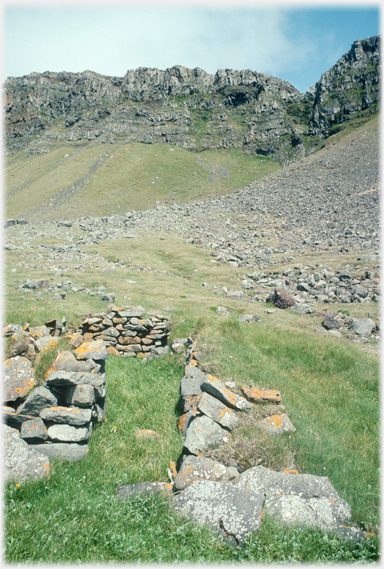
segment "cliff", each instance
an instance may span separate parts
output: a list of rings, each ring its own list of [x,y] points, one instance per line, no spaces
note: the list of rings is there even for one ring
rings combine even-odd
[[[241,148],[244,153],[271,156],[280,163],[310,154],[316,145],[335,131],[345,121],[377,111],[379,95],[379,35],[362,41],[356,40],[349,51],[306,93],[302,94],[289,83],[266,74],[248,70],[218,70],[213,76],[198,68],[193,69],[177,66],[164,70],[141,68],[128,71],[124,77],[110,77],[87,71],[81,73],[53,72],[35,73],[19,78],[9,77],[4,84],[6,149],[9,155],[26,146],[30,154],[41,154],[57,146],[128,142],[154,143],[159,142],[175,145],[194,151],[232,147]]]

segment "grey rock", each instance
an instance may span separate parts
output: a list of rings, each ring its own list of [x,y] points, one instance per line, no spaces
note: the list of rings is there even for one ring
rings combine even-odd
[[[375,322],[371,319],[369,318],[365,318],[367,319],[353,319],[353,321],[351,325],[351,329],[357,334],[363,336],[369,336],[376,328]]]
[[[75,462],[81,460],[87,456],[88,450],[88,444],[68,443],[52,443],[50,442],[45,444],[31,444],[30,447],[44,456],[69,462]]]
[[[17,401],[27,396],[28,394],[35,385],[34,377],[34,373],[31,362],[25,357],[16,356],[16,357],[7,359],[3,364],[4,384],[3,399],[7,402]]]
[[[244,295],[243,291],[231,291],[227,293],[227,297],[233,299],[238,300],[242,300],[242,299]]]
[[[227,406],[234,409],[248,411],[251,407],[250,403],[245,399],[227,389],[223,383],[213,376],[207,375],[201,386],[201,390],[206,392],[210,394],[219,400]]]
[[[91,421],[88,425],[82,426],[73,426],[65,424],[54,424],[48,428],[48,435],[50,440],[60,442],[74,442],[79,443],[87,440],[90,438],[92,430],[92,425]]]
[[[185,515],[194,519],[200,524],[207,524],[220,532],[223,537],[230,538],[236,543],[240,543],[248,536],[260,528],[262,512],[263,496],[247,489],[239,488],[229,484],[207,480],[199,480],[190,485],[182,492],[173,498],[173,502],[175,509]]]
[[[220,445],[229,440],[229,433],[223,429],[214,421],[205,415],[195,417],[189,424],[186,433],[186,437],[184,443],[184,447],[192,454],[198,455],[201,452]]]
[[[39,416],[41,410],[47,407],[54,406],[58,404],[58,400],[55,394],[50,390],[44,386],[40,386],[33,389],[28,396],[25,402],[17,408],[17,413],[21,414],[25,414],[35,416]]]
[[[50,407],[45,409],[40,412],[40,417],[45,421],[51,421],[55,423],[66,424],[74,426],[81,426],[89,423],[91,419],[92,414],[90,409],[82,409],[74,406],[70,407],[56,407]]]
[[[22,423],[20,431],[20,435],[22,439],[29,443],[37,443],[42,442],[48,439],[48,435],[47,430],[43,421],[39,418],[33,418],[32,420],[26,421]]]
[[[96,387],[103,385],[104,381],[101,375],[88,372],[74,372],[52,371],[48,376],[46,383],[47,386],[74,386],[82,384],[87,384]]]
[[[217,309],[216,313],[222,316],[229,316],[230,314],[226,308],[221,306],[220,305]]]
[[[265,510],[276,516],[285,523],[297,523],[309,526],[313,525],[323,529],[336,527],[351,518],[351,510],[349,506],[338,494],[327,478],[306,474],[298,474],[272,471],[263,467],[257,466],[242,473],[233,483],[234,485],[252,490],[265,496]]]
[[[201,389],[201,385],[206,378],[206,374],[205,374],[199,369],[195,365],[190,364],[185,367],[185,374],[181,381],[180,388],[180,394],[182,398],[200,395],[202,393]]]
[[[239,316],[239,320],[240,322],[257,323],[260,319],[260,315],[256,313],[250,313],[248,314],[244,314]]]
[[[215,481],[228,482],[240,475],[236,468],[232,467],[227,468],[222,464],[214,460],[202,456],[184,455],[179,471],[176,476],[174,482],[175,490],[179,491],[183,490],[191,484],[199,480],[211,480]]]
[[[30,479],[39,478],[49,474],[49,460],[34,450],[24,441],[20,437],[19,432],[4,424],[3,429],[4,443],[3,447],[4,467],[4,479],[18,482]]]
[[[325,329],[329,330],[338,329],[342,327],[343,325],[340,314],[336,313],[333,313],[329,311],[326,311],[322,324]]]
[[[79,385],[67,387],[65,397],[65,403],[79,407],[87,408],[92,406],[95,402],[97,397],[97,393],[96,389],[93,385],[87,384],[79,384]]]
[[[282,434],[286,432],[293,432],[296,430],[286,414],[280,415],[274,415],[266,418],[256,423],[257,426],[271,435]]]
[[[295,303],[292,307],[291,305],[291,310],[299,314],[303,314],[314,313],[316,309],[312,306],[302,303]]]
[[[238,426],[239,420],[234,410],[229,408],[220,401],[207,393],[203,393],[198,404],[197,409],[202,413],[216,422],[221,426],[230,430],[232,430]]]

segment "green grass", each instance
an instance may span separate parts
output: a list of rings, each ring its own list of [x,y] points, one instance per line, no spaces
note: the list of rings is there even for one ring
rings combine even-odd
[[[256,156],[247,156],[237,149],[199,152],[195,153],[176,146],[172,147],[165,144],[148,144],[133,143],[120,146],[114,145],[84,147],[79,153],[64,160],[64,156],[74,150],[68,147],[52,150],[43,156],[26,156],[21,153],[17,154],[5,169],[6,216],[40,221],[42,217],[48,219],[78,218],[79,214],[95,216],[106,215],[134,210],[144,210],[154,207],[158,201],[166,203],[180,203],[229,193],[251,182],[280,168],[274,161]],[[52,207],[48,207],[49,200],[53,200],[64,190],[86,175],[101,157],[105,158],[102,164],[90,173],[84,185],[67,195]]]
[[[107,420],[95,430],[90,441],[90,449],[86,460],[70,464],[53,461],[50,478],[20,484],[8,483],[6,493],[5,543],[7,563],[108,562],[180,562],[211,563],[240,561],[244,562],[361,561],[378,559],[378,538],[370,539],[361,544],[346,541],[324,531],[282,527],[275,521],[264,517],[261,531],[249,537],[242,548],[238,549],[223,543],[215,533],[208,528],[194,525],[192,521],[179,516],[168,506],[165,498],[150,496],[138,496],[121,503],[116,496],[116,486],[144,481],[168,481],[166,471],[170,460],[176,461],[182,449],[182,439],[175,426],[178,413],[178,387],[183,371],[171,356],[144,364],[137,360],[111,357],[107,360],[107,387],[108,399]],[[158,440],[138,441],[133,435],[136,428],[151,428],[161,434]]]

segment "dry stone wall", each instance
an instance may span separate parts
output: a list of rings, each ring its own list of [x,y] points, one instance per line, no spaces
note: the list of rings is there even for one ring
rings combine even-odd
[[[166,345],[169,332],[168,318],[155,311],[146,312],[142,307],[117,307],[110,304],[107,313],[84,316],[76,332],[68,333],[65,317],[62,322],[53,319],[42,326],[31,327],[27,322],[24,326],[12,324],[3,328],[3,336],[15,340],[10,349],[10,357],[4,363],[4,397],[3,414],[6,425],[6,477],[34,477],[49,473],[49,457],[58,457],[70,461],[82,459],[88,451],[88,441],[95,425],[105,420],[107,407],[105,361],[110,354],[128,357],[154,358],[165,354],[170,348]],[[34,368],[44,353],[57,347],[60,337],[66,335],[73,350],[61,352],[45,376],[43,384],[38,386]],[[45,455],[44,468],[36,468],[36,453]],[[25,458],[30,466],[21,465]]]
[[[107,313],[89,315],[83,319],[77,331],[83,339],[88,341],[98,339],[103,341],[110,354],[128,357],[143,357],[164,355],[170,349],[167,345],[167,339],[170,331],[168,322],[170,318],[156,311],[151,311],[147,313],[143,307],[127,308],[117,307],[112,305]]]

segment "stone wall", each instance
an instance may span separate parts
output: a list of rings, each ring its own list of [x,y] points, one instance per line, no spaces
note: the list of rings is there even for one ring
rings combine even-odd
[[[4,363],[5,381],[3,413],[5,422],[9,428],[17,430],[11,436],[6,434],[11,445],[15,449],[15,435],[34,450],[49,457],[60,457],[70,461],[82,459],[88,451],[87,443],[95,425],[105,419],[107,407],[105,361],[109,354],[128,357],[155,358],[167,353],[169,348],[166,344],[169,333],[168,318],[155,311],[146,312],[141,306],[122,308],[110,305],[106,313],[85,316],[75,332],[67,331],[65,317],[62,322],[51,320],[42,326],[30,327],[27,322],[24,326],[12,324],[3,328],[3,337],[10,337],[14,342],[9,351],[10,357]],[[39,362],[41,355],[57,347],[60,338],[65,335],[73,349],[60,353],[46,374],[42,385],[37,386],[34,367]],[[6,477],[13,476],[13,466],[19,463],[14,456],[7,461]],[[25,476],[32,477],[36,474],[31,467]],[[49,458],[42,473],[49,470]]]
[[[78,327],[77,332],[86,341],[98,339],[102,340],[106,346],[108,353],[128,357],[143,357],[164,355],[170,348],[166,345],[169,332],[168,317],[156,311],[146,312],[144,308],[140,306],[133,308],[123,308],[115,306],[110,306],[108,312],[86,316]]]

